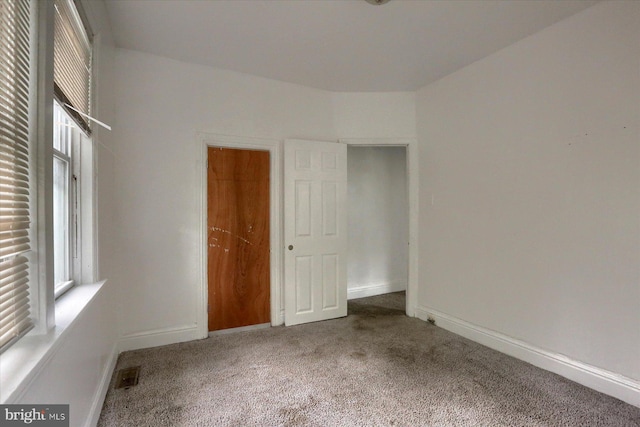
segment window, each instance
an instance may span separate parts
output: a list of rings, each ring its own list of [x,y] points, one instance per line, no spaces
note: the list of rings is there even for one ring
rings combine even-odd
[[[54,266],[54,294],[56,299],[81,280],[81,248],[83,201],[81,197],[81,179],[82,163],[91,162],[90,158],[82,159],[82,141],[88,141],[90,129],[86,115],[90,114],[91,54],[91,42],[79,13],[72,0],[55,0],[54,55],[54,91],[56,100],[54,105],[53,170],[53,236]]]
[[[30,34],[34,16],[30,0],[3,0],[0,4],[0,91],[0,312],[0,351],[4,350],[33,327],[30,306],[29,266],[31,253],[32,216],[31,195],[32,185],[30,177],[32,172],[32,106],[33,95],[31,91],[33,41]]]

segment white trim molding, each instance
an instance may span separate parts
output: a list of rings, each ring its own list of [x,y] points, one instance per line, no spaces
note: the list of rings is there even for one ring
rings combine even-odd
[[[281,156],[282,142],[278,140],[216,134],[201,132],[197,134],[198,151],[200,151],[199,166],[201,171],[200,200],[201,209],[200,222],[200,253],[199,260],[201,275],[201,290],[197,304],[198,309],[197,320],[201,338],[208,337],[207,303],[208,299],[207,244],[207,171],[206,167],[208,147],[219,147],[252,150],[268,151],[270,155],[270,280],[271,322],[272,326],[277,326],[283,324],[283,318],[281,314],[283,307],[283,296],[281,275],[282,271],[282,235],[283,225],[281,216],[282,172]]]
[[[419,180],[418,157],[418,146],[416,138],[345,138],[338,141],[349,145],[381,147],[380,146],[406,146],[407,176],[407,190],[409,221],[409,249],[408,272],[408,282],[406,288],[406,312],[407,316],[412,317],[416,316],[415,310],[417,306],[418,284],[418,220],[419,192],[418,184]]]
[[[557,374],[602,393],[612,396],[640,408],[640,382],[624,376],[575,360],[564,355],[545,350],[530,344],[468,322],[427,307],[419,306],[416,310],[416,316],[422,320],[433,319],[437,326],[491,348]]]
[[[200,333],[200,329],[199,325],[189,325],[187,326],[173,327],[133,333],[121,336],[118,348],[120,352],[160,346],[182,342],[191,341],[204,338]]]
[[[407,287],[406,282],[399,280],[394,281],[356,286],[347,289],[347,294],[348,300],[385,294],[394,292],[405,291]]]
[[[91,407],[84,425],[87,427],[97,426],[102,409],[109,387],[113,373],[115,369],[118,357],[117,345],[115,343],[104,367],[100,382],[93,399]]]

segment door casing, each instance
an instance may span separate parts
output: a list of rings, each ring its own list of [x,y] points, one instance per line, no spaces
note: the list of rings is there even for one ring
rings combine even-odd
[[[415,317],[415,311],[418,301],[418,218],[418,184],[419,174],[417,144],[417,139],[413,138],[350,138],[346,139],[339,139],[339,142],[354,146],[369,146],[373,147],[396,146],[402,146],[406,147],[407,200],[408,204],[409,227],[408,276],[408,280],[406,292],[406,314],[410,317]]]
[[[208,156],[208,147],[217,147],[269,151],[270,155],[270,288],[271,324],[273,326],[284,324],[281,275],[282,269],[282,243],[281,232],[282,228],[281,211],[282,174],[281,167],[281,142],[277,140],[230,136],[207,133],[199,133],[197,139],[200,152],[199,165],[201,171],[200,206],[200,222],[199,245],[200,251],[199,260],[201,275],[201,292],[198,304],[199,309],[197,314],[198,328],[202,338],[206,338],[208,334],[207,304],[208,300],[207,231],[207,172],[206,163]]]
[[[198,260],[200,275],[200,295],[198,303],[197,324],[201,338],[206,338],[208,334],[207,309],[208,293],[207,250],[207,173],[206,164],[208,146],[231,148],[263,150],[270,152],[270,252],[271,326],[284,325],[283,261],[284,251],[283,237],[284,229],[282,210],[283,179],[282,174],[282,140],[222,135],[213,133],[199,132],[197,136],[197,148],[200,153],[197,166],[200,170],[201,182],[199,191],[200,199],[199,255]],[[351,138],[347,139],[338,139],[340,143],[363,146],[407,146],[407,180],[409,212],[409,242],[408,281],[406,295],[406,314],[414,318],[417,304],[418,276],[418,182],[419,174],[417,158],[417,140],[413,138]]]

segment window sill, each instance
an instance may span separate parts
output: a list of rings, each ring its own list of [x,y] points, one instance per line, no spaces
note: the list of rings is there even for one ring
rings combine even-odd
[[[48,362],[56,353],[68,332],[77,320],[104,286],[106,280],[98,283],[75,286],[56,301],[55,308],[56,327],[44,334],[29,333],[0,355],[0,381],[2,385],[0,389],[0,404],[18,402],[29,386],[46,366]]]
[[[60,298],[73,287],[75,283],[73,280],[69,280],[59,285],[56,285],[54,292],[54,297],[56,301]]]

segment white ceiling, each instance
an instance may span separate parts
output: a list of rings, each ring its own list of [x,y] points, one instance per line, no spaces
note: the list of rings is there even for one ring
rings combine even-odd
[[[392,0],[383,6],[373,6],[362,0],[162,0],[105,0],[117,47],[147,52],[176,59],[333,91],[394,91],[415,90],[596,3],[588,0],[438,0]]]

